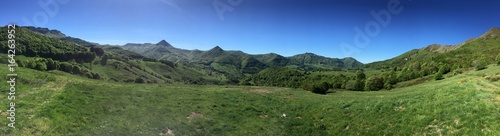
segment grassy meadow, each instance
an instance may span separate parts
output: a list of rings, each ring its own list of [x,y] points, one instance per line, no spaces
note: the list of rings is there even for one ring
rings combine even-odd
[[[500,76],[500,66],[490,65],[488,69],[477,71],[467,71],[462,74],[453,76],[447,75],[444,80],[426,82],[418,85],[385,91],[360,92],[331,90],[328,95],[320,95],[298,89],[270,87],[238,86],[193,85],[116,83],[100,80],[94,80],[56,71],[43,72],[24,68],[18,68],[16,111],[16,129],[0,127],[0,135],[287,135],[443,135],[500,135],[500,81],[491,80]],[[6,78],[2,79],[0,107],[2,116],[7,116],[8,103]],[[0,75],[7,75],[7,67],[0,67]]]

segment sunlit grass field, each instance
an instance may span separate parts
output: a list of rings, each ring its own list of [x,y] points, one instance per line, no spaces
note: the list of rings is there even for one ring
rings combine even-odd
[[[326,95],[315,94],[298,89],[268,87],[193,85],[147,84],[120,83],[87,79],[57,71],[43,72],[18,67],[16,111],[16,129],[11,129],[6,126],[8,113],[7,87],[6,78],[2,78],[0,108],[3,120],[0,135],[199,135],[345,135],[500,135],[500,81],[489,81],[489,77],[500,76],[500,67],[491,65],[488,69],[480,71],[470,71],[438,81],[429,81],[419,85],[385,91],[369,92],[335,91]],[[7,67],[0,67],[0,75],[7,75]]]

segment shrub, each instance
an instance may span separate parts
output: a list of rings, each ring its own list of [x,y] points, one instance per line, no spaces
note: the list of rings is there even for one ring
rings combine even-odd
[[[134,83],[145,83],[145,80],[143,78],[137,77],[134,81]]]
[[[435,80],[440,80],[444,79],[443,76],[443,74],[439,72],[435,74],[434,77]]]
[[[482,63],[478,65],[477,64],[476,69],[477,71],[482,70],[487,68],[487,65],[484,63]]]
[[[93,66],[94,65],[97,65],[101,62],[99,61],[95,60],[97,61],[92,61]]]
[[[93,80],[94,79],[101,79],[100,75],[97,73],[92,73]]]
[[[18,65],[18,67],[25,67],[26,66],[25,61],[19,60],[21,61],[16,62]]]
[[[107,61],[109,57],[106,53],[105,55],[103,55],[100,61],[100,63],[103,67],[104,66],[107,64]]]
[[[85,77],[90,78],[92,79],[93,77],[92,73],[88,72],[87,71],[84,75]]]
[[[306,84],[303,86],[303,90],[304,89],[308,91],[310,91],[317,94],[326,94],[328,90],[330,87],[330,86],[327,82],[323,82],[321,83]]]
[[[371,77],[367,80],[366,81],[365,86],[365,90],[368,91],[377,91],[383,88],[384,88],[384,83],[382,78],[378,77],[374,76],[376,77]]]
[[[80,75],[81,73],[81,68],[75,65],[72,66],[72,71],[70,71],[74,74]]]
[[[43,71],[47,70],[47,65],[43,62],[39,61],[35,63],[35,65],[34,69]]]
[[[366,76],[362,70],[358,70],[356,73],[356,79],[358,80],[362,80],[366,79]]]
[[[454,75],[462,74],[464,72],[461,70],[455,70],[454,73]]]
[[[496,58],[497,64],[498,65],[500,65],[500,53],[499,53]]]
[[[60,63],[60,70],[64,71],[65,72],[71,73],[72,71],[73,66],[69,63],[67,62],[64,62]]]
[[[442,66],[441,66],[438,72],[444,74],[446,74],[450,72],[451,70],[451,69],[448,65],[444,65]]]
[[[388,90],[392,89],[392,85],[388,82],[387,82],[385,83],[384,84],[384,88]]]
[[[60,65],[58,61],[55,61],[50,58],[46,59],[47,60],[47,64],[46,62],[47,66],[47,70],[56,70],[60,68]]]
[[[476,69],[477,71],[482,70],[487,68],[487,63],[484,61],[479,61],[476,65]]]
[[[351,80],[347,82],[345,86],[345,89],[355,91],[363,91],[364,83],[360,80]]]
[[[166,60],[160,60],[160,62],[172,68],[175,68],[175,66],[173,62]]]
[[[96,46],[92,46],[90,49],[91,52],[93,52],[98,56],[102,56],[104,54],[104,50],[101,48]]]

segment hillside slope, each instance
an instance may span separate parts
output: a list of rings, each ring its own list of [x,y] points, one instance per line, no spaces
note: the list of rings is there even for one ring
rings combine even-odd
[[[150,84],[128,84],[86,79],[58,71],[45,72],[22,68],[17,69],[19,73],[23,73],[18,83],[19,91],[16,91],[18,108],[16,129],[0,128],[1,135],[160,135],[271,135],[496,135],[500,134],[500,91],[500,81],[489,81],[487,77],[499,76],[500,66],[492,66],[484,71],[472,71],[440,81],[432,81],[425,84],[390,91],[370,92],[361,92],[342,91],[326,95],[317,95],[296,89],[264,87],[228,86],[197,86]],[[6,97],[7,86],[0,86],[0,97]],[[0,74],[5,75],[8,68],[0,66]],[[0,109],[7,109],[6,105],[1,104]],[[0,103],[6,103],[8,99],[1,99]],[[0,111],[1,115],[7,115],[6,111]]]
[[[420,62],[429,62],[433,61],[437,63],[447,64],[452,66],[455,65],[462,68],[473,67],[477,65],[481,61],[488,64],[495,63],[498,55],[500,55],[500,28],[492,28],[481,36],[477,38],[468,40],[460,44],[451,46],[444,46],[436,44],[430,45],[426,47],[419,49],[415,49],[402,54],[396,57],[386,60],[378,62],[367,64],[363,67],[381,69],[385,68],[402,67],[414,64]]]
[[[57,30],[29,27],[16,27],[16,61],[19,67],[25,67],[45,71],[58,70],[77,75],[94,79],[106,80],[120,82],[162,83],[185,83],[208,84],[226,84],[228,81],[227,77],[221,73],[209,68],[197,66],[187,63],[175,63],[168,61],[158,61],[154,59],[145,57],[140,54],[124,50],[121,47],[92,45],[88,47],[74,41],[65,41],[60,38],[69,38]],[[7,27],[0,27],[0,49],[7,50]],[[169,46],[165,43],[158,43],[162,46]],[[7,62],[5,57],[1,62]],[[7,56],[4,53],[1,58]]]

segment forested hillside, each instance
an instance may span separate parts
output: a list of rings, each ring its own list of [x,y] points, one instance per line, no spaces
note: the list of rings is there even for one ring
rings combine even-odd
[[[50,30],[45,28],[21,27],[16,31],[17,43],[18,66],[44,71],[57,70],[94,79],[122,82],[151,83],[211,84],[231,84],[301,88],[318,93],[325,94],[329,89],[336,90],[373,91],[414,85],[433,80],[438,80],[461,73],[472,68],[479,70],[485,69],[488,64],[500,63],[500,46],[499,29],[494,28],[477,38],[468,40],[461,44],[452,46],[444,46],[435,44],[419,49],[415,49],[391,59],[364,65],[352,58],[337,59],[324,57],[311,53],[307,53],[286,57],[274,53],[257,55],[252,55],[239,51],[227,51],[218,46],[206,51],[178,49],[164,40],[154,44],[128,44],[122,47],[118,46],[99,45],[76,38],[71,38],[56,30]],[[1,28],[0,49],[7,49],[6,40],[6,27]]]

